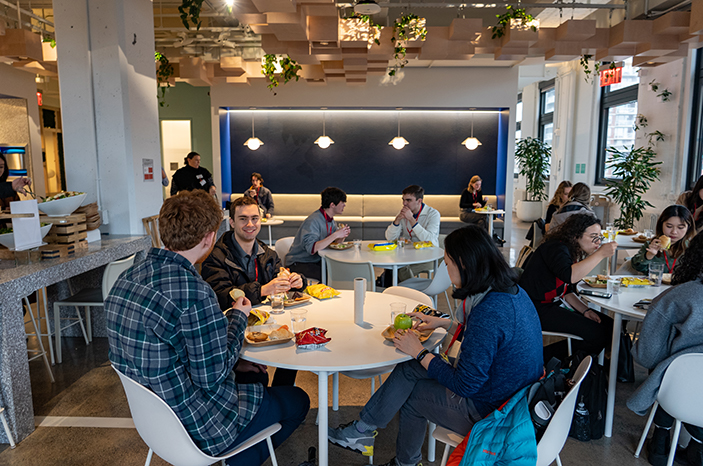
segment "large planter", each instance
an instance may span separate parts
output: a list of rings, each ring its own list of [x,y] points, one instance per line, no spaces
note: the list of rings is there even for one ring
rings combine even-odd
[[[542,205],[542,201],[537,201],[517,200],[517,209],[516,214],[519,219],[524,222],[532,222],[540,218],[541,219],[543,206]]]

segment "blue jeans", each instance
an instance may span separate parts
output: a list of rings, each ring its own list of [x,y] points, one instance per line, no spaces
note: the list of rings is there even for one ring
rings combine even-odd
[[[363,422],[383,428],[392,420],[396,413],[400,411],[399,430],[396,445],[396,457],[401,463],[416,464],[422,460],[421,450],[425,437],[427,421],[429,421],[463,435],[467,434],[475,423],[482,418],[470,399],[458,396],[435,380],[428,377],[427,372],[418,361],[412,360],[397,365],[389,377],[367,403],[359,416]]]
[[[272,436],[272,443],[275,448],[285,441],[302,422],[308,413],[310,402],[308,395],[301,388],[290,386],[265,387],[264,395],[261,406],[252,420],[238,435],[234,444],[227,451],[274,423],[278,422],[283,426],[277,433]],[[269,450],[266,442],[262,441],[237,455],[230,458],[225,462],[231,466],[259,466],[269,458]]]

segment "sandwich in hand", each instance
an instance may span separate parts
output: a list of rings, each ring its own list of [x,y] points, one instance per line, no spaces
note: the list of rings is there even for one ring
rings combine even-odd
[[[661,245],[661,249],[668,250],[671,244],[671,240],[668,236],[664,235],[662,235],[658,238],[659,240]]]

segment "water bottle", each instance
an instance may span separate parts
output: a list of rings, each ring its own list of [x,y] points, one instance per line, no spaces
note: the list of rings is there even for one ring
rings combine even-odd
[[[588,409],[586,408],[582,398],[578,405],[574,415],[572,426],[572,436],[580,441],[588,441],[591,439],[590,432],[590,418]]]

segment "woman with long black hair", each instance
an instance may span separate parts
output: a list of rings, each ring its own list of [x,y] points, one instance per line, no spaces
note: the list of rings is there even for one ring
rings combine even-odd
[[[562,332],[580,336],[584,341],[573,341],[573,350],[582,350],[592,354],[597,354],[610,343],[612,332],[612,319],[589,308],[578,296],[575,285],[590,273],[602,259],[613,256],[618,244],[612,243],[602,244],[601,225],[599,219],[590,214],[573,214],[560,227],[549,231],[542,243],[532,255],[526,265],[520,280],[520,286],[524,288],[532,300],[536,308],[544,331]],[[545,361],[547,356],[566,357],[567,350],[566,342],[563,341],[545,348]]]
[[[421,450],[428,420],[463,435],[467,434],[474,424],[497,408],[519,390],[540,378],[543,372],[541,329],[534,306],[525,292],[516,284],[517,278],[484,229],[474,224],[454,231],[445,239],[445,260],[452,283],[457,287],[453,297],[464,300],[457,310],[456,321],[412,313],[412,317],[421,320],[417,330],[443,328],[455,337],[462,338],[461,352],[455,360],[447,360],[426,351],[413,332],[396,333],[394,344],[401,351],[414,359],[398,365],[378,391],[373,395],[360,414],[360,419],[329,431],[330,442],[372,455],[376,428],[383,428],[400,411],[400,426],[396,444],[396,457],[385,466],[415,466],[421,461]]]

